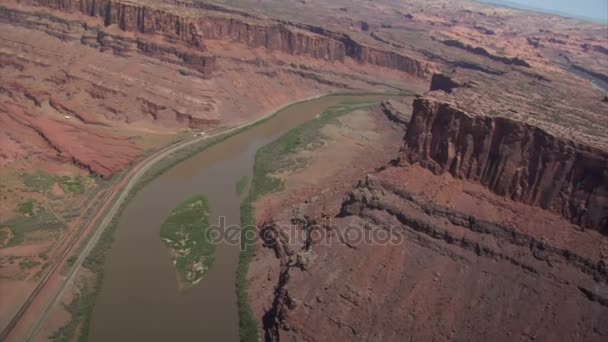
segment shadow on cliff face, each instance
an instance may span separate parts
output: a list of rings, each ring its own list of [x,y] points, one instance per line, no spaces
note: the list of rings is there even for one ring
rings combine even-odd
[[[418,163],[438,174],[449,172],[455,177],[480,183],[498,195],[555,212],[576,224],[608,234],[608,154],[601,150],[563,138],[556,137],[537,127],[501,117],[474,117],[447,104],[427,99],[419,98],[414,101],[413,115],[408,127],[402,161],[408,163]]]

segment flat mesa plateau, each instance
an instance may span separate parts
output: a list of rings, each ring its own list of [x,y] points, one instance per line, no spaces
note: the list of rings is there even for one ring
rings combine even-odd
[[[397,341],[408,335],[413,340],[604,341],[608,338],[608,39],[605,25],[465,0],[394,1],[300,0],[6,0],[0,8],[0,341],[145,340],[311,341],[336,340]],[[160,230],[175,210],[192,198],[201,199],[201,222],[181,222],[178,230]],[[216,225],[220,219],[246,239],[225,239],[211,246],[187,227]]]

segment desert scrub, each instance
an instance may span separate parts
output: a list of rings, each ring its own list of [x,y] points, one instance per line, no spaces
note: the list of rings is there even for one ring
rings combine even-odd
[[[30,199],[22,202],[18,205],[17,210],[20,213],[26,215],[30,215],[30,216],[34,214],[34,201]]]
[[[25,241],[28,234],[37,231],[44,230],[50,232],[58,232],[66,226],[65,222],[60,221],[52,214],[42,208],[34,208],[32,203],[32,210],[30,215],[29,210],[29,205],[26,205],[24,209],[28,209],[28,215],[21,215],[0,223],[0,227],[8,227],[12,233],[12,237],[8,242],[8,246],[13,246],[21,244]]]
[[[33,173],[21,173],[20,176],[27,192],[49,193],[54,184],[58,184],[64,192],[79,195],[84,193],[88,190],[98,186],[94,177],[78,175],[74,177],[54,175],[41,170],[39,170]]]
[[[19,268],[20,266],[21,270],[25,270],[30,269],[39,265],[40,265],[40,262],[37,261],[32,259],[32,258],[27,257],[25,258],[19,262]]]
[[[162,225],[160,234],[163,241],[169,249],[172,260],[177,270],[180,282],[180,288],[185,288],[193,285],[199,282],[207,271],[211,266],[214,260],[215,245],[209,237],[209,212],[207,199],[203,196],[195,196],[176,207]]]
[[[243,194],[243,193],[247,186],[248,181],[248,177],[247,176],[243,176],[237,181],[236,186],[236,193],[239,195]]]

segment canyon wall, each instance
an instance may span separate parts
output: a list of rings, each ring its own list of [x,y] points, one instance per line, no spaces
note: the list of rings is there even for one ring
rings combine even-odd
[[[195,24],[192,18],[180,15],[161,9],[156,9],[147,5],[123,1],[105,0],[34,0],[33,3],[42,6],[66,12],[80,12],[88,16],[99,17],[103,18],[105,26],[116,24],[123,31],[146,33],[154,33],[163,34],[180,40],[192,46],[205,50]],[[29,3],[29,1],[24,1],[24,3]]]
[[[201,77],[210,77],[216,66],[216,57],[206,52],[189,49],[162,42],[146,39],[148,36],[134,37],[108,33],[103,28],[89,25],[82,25],[78,22],[55,17],[46,13],[32,13],[16,9],[0,7],[0,23],[9,23],[13,25],[44,32],[65,41],[78,41],[82,44],[103,51],[110,50],[116,55],[127,57],[137,53],[161,58],[165,61],[175,64],[182,65],[200,72]]]
[[[354,40],[348,35],[305,24],[292,23],[278,20],[251,18],[236,14],[228,17],[224,10],[215,9],[197,13],[195,8],[184,11],[188,6],[175,2],[175,8],[166,7],[156,8],[152,5],[139,4],[117,0],[33,0],[34,4],[68,12],[80,12],[86,15],[103,18],[105,26],[116,24],[123,31],[161,34],[205,51],[204,40],[227,40],[240,43],[253,48],[259,47],[274,51],[279,51],[293,55],[301,55],[331,61],[343,62],[347,56],[362,64],[367,64],[399,70],[421,78],[428,78],[432,71],[431,65],[423,61],[398,53],[369,46]]]
[[[406,134],[402,162],[418,163],[436,173],[450,172],[453,176],[479,182],[497,194],[528,204],[541,207],[560,214],[580,226],[595,229],[608,236],[608,153],[566,139],[558,138],[536,127],[501,117],[486,117],[470,115],[447,104],[424,98],[419,98],[414,101],[413,115]]]

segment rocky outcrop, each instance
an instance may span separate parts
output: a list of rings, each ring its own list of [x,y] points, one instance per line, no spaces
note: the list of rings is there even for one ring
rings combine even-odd
[[[167,8],[158,8],[148,5],[143,5],[121,0],[32,0],[35,4],[67,12],[80,12],[86,15],[103,18],[104,26],[115,25],[124,31],[152,34],[161,34],[173,40],[178,40],[190,46],[206,51],[204,40],[227,40],[240,43],[255,48],[260,47],[274,51],[279,51],[294,55],[302,55],[324,60],[343,62],[347,56],[360,63],[389,68],[405,72],[417,77],[426,78],[431,74],[432,68],[429,64],[406,55],[365,45],[344,34],[311,25],[293,23],[277,20],[253,18],[234,13],[234,17],[227,17],[224,10],[219,10],[217,6],[203,7],[206,12],[184,14],[180,11],[173,11]],[[185,5],[175,1],[176,9]],[[223,15],[214,14],[215,10]]]
[[[586,51],[592,50],[603,54],[608,55],[608,48],[605,47],[601,45],[593,45],[586,43],[582,44],[581,43],[581,48]]]
[[[205,54],[201,54],[180,50],[173,46],[156,44],[145,40],[138,39],[136,42],[138,50],[142,53],[150,56],[159,57],[166,61],[172,62],[176,64],[180,64],[185,65],[200,72],[204,76],[209,77],[215,69],[216,63],[216,57]],[[168,55],[174,58],[170,59],[162,57]]]
[[[375,65],[403,71],[418,77],[425,78],[431,73],[431,67],[425,63],[404,55],[394,52],[381,50],[361,44],[353,40],[346,35],[343,41],[346,51],[346,55],[362,63]]]
[[[346,56],[344,47],[339,41],[309,32],[293,30],[293,29],[284,24],[270,25],[254,24],[232,18],[214,17],[208,17],[199,19],[199,24],[204,38],[214,40],[229,40],[244,44],[253,48],[261,47],[271,50],[285,52],[294,55],[305,55],[320,59],[335,61],[343,61]]]
[[[134,37],[106,32],[103,27],[90,26],[55,17],[49,14],[41,13],[30,13],[16,9],[0,8],[0,22],[9,22],[14,25],[32,29],[44,31],[60,39],[70,41],[79,41],[83,45],[98,49],[103,52],[109,51],[120,57],[129,57],[137,53],[159,58],[167,62],[184,66],[197,71],[204,77],[210,77],[216,66],[216,57],[204,52],[204,46],[198,44],[198,49],[189,49],[169,44],[156,42],[145,38],[147,36]],[[69,2],[64,4],[69,9]],[[54,25],[48,25],[49,21]]]
[[[580,226],[595,229],[608,236],[608,153],[597,149],[554,136],[534,126],[501,117],[487,117],[470,115],[447,104],[423,98],[415,99],[413,114],[405,138],[406,142],[402,157],[403,162],[418,163],[436,173],[450,172],[453,176],[479,182],[497,194],[522,202],[554,211]]]
[[[608,84],[608,75],[598,72],[589,69],[575,64],[570,64],[573,69],[593,78],[605,83]]]
[[[200,31],[204,39],[235,41],[254,48],[261,47],[271,50],[284,52],[293,55],[303,55],[326,60],[343,62],[346,57],[350,57],[360,63],[374,65],[399,70],[423,78],[427,77],[431,71],[431,67],[426,63],[396,52],[384,50],[362,44],[356,41],[347,35],[332,31],[316,26],[279,21],[266,24],[260,23],[251,23],[233,18],[215,17],[204,17],[199,20]]]
[[[137,158],[141,152],[135,144],[127,138],[113,135],[101,135],[88,126],[66,120],[54,120],[42,115],[37,115],[26,110],[18,105],[7,103],[0,110],[0,115],[5,116],[23,129],[32,131],[42,139],[55,154],[49,158],[74,164],[97,176],[107,179],[117,172],[123,169]]]
[[[481,33],[485,35],[495,35],[495,31],[480,25],[474,25],[474,29]]]
[[[454,88],[457,88],[463,85],[454,80],[450,77],[444,74],[437,73],[432,76],[431,80],[430,91],[437,90],[441,90],[447,93],[451,93]]]
[[[532,260],[549,261],[556,263],[563,263],[593,277],[597,281],[607,282],[608,278],[608,268],[603,260],[596,261],[581,256],[570,250],[558,248],[533,236],[519,232],[511,227],[494,222],[485,221],[449,208],[442,207],[397,187],[370,174],[366,179],[362,181],[345,197],[339,216],[345,217],[353,215],[363,217],[374,218],[372,211],[383,211],[389,214],[406,227],[418,233],[473,251],[478,255],[496,259],[501,259],[533,273],[538,273],[537,268],[526,261]],[[502,242],[497,246],[487,245],[482,236],[491,236],[495,239]],[[524,252],[512,253],[514,248],[522,248]],[[504,247],[511,244],[512,249]]]
[[[396,104],[391,100],[381,102],[380,108],[385,115],[386,115],[388,119],[401,125],[404,127],[406,127],[411,117],[411,113],[407,113],[403,111],[396,108]]]
[[[474,47],[457,40],[446,40],[442,42],[442,43],[448,46],[457,48],[462,49],[474,54],[486,57],[494,61],[502,63],[507,65],[511,65],[527,67],[531,67],[528,62],[518,57],[506,57],[494,55],[490,53],[485,49],[481,47]]]
[[[263,324],[266,341],[318,341],[331,336],[333,340],[376,340],[379,335],[383,341],[401,341],[404,335],[421,340],[452,334],[450,340],[487,340],[501,330],[505,340],[524,335],[534,326],[533,317],[548,315],[560,323],[545,325],[537,334],[539,341],[555,334],[556,329],[563,329],[562,334],[582,335],[587,331],[598,331],[598,335],[606,336],[599,320],[586,320],[587,314],[603,317],[608,313],[606,289],[608,270],[604,256],[581,254],[576,239],[565,244],[523,230],[502,218],[479,217],[454,205],[444,206],[436,203],[425,194],[410,191],[400,177],[394,177],[399,167],[389,168],[369,175],[343,198],[338,216],[329,219],[329,224],[319,228],[324,239],[313,242],[313,256],[304,268],[296,267],[293,249],[305,249],[301,241],[286,243],[282,236],[290,236],[285,221],[262,225],[260,231],[261,247],[256,255],[259,268],[253,280],[255,285],[265,284],[272,292],[269,304],[264,307]],[[423,325],[429,322],[442,327],[443,332]],[[509,304],[516,308],[518,314],[512,314]],[[496,312],[499,319],[486,319]],[[581,324],[569,324],[577,319]],[[317,216],[317,223],[325,220]]]
[[[176,111],[176,121],[181,123],[185,123],[187,127],[195,129],[207,129],[211,127],[219,126],[219,120],[213,119],[196,118],[189,114],[181,113]]]
[[[200,35],[194,22],[191,18],[173,13],[162,9],[156,9],[149,6],[126,1],[106,0],[32,0],[35,4],[66,12],[80,12],[86,15],[103,18],[105,26],[116,24],[121,30],[133,32],[163,34],[182,41],[189,45],[197,47],[204,50]],[[24,1],[25,4],[31,1]]]
[[[448,65],[453,68],[458,68],[478,71],[492,75],[498,75],[496,76],[505,75],[506,71],[496,69],[485,66],[469,61],[454,59],[444,55],[437,54],[427,50],[423,50],[422,52],[425,57],[430,61],[437,62]]]

